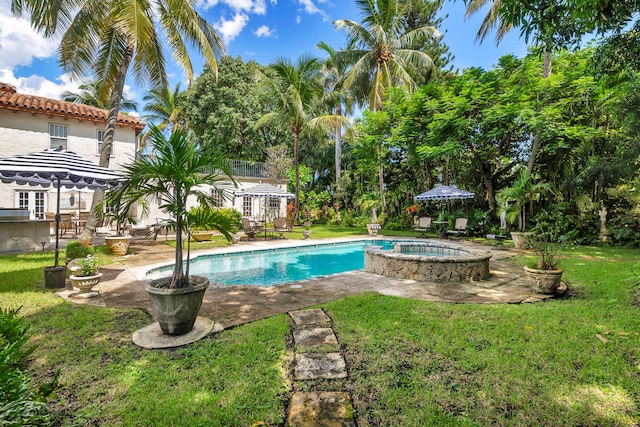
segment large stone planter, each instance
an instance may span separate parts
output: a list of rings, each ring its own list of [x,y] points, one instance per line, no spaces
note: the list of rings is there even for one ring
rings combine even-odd
[[[371,223],[373,224],[367,224],[367,226],[368,234],[371,236],[377,236],[379,231],[380,230],[382,226],[381,225],[376,223]]]
[[[110,253],[117,256],[123,256],[127,253],[130,243],[132,236],[105,236],[105,243]]]
[[[560,284],[563,271],[562,269],[554,270],[541,270],[524,267],[525,274],[528,278],[532,288],[535,293],[546,294],[554,294],[558,288]]]
[[[514,247],[517,249],[525,249],[527,243],[529,238],[532,234],[531,232],[510,232],[511,236],[514,243]]]
[[[209,281],[206,277],[198,276],[189,276],[189,280],[191,285],[185,288],[171,289],[162,286],[167,284],[171,278],[165,278],[154,280],[145,285],[145,289],[151,298],[160,328],[165,335],[182,335],[188,333],[192,329],[201,306],[204,294],[209,285]]]
[[[103,273],[97,273],[96,275],[88,276],[80,276],[70,275],[69,279],[73,287],[79,289],[82,293],[86,293],[91,291],[93,287],[95,287],[100,281]]]
[[[44,279],[46,288],[55,289],[64,288],[66,279],[66,266],[62,265],[63,266],[56,266],[44,267]]]
[[[310,239],[312,233],[311,230],[303,230],[303,238],[306,240]]]

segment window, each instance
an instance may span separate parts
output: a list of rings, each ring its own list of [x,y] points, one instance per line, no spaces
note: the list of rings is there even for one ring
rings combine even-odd
[[[99,156],[101,155],[102,145],[104,138],[104,130],[97,130],[97,155]],[[110,155],[110,157],[114,157],[113,143],[112,143]]]
[[[61,148],[67,150],[68,125],[55,124],[51,123],[49,124],[50,144],[50,148],[53,149]]]
[[[271,197],[269,200],[269,208],[274,209],[279,209],[280,205],[280,198],[275,197]]]
[[[250,197],[243,197],[243,216],[248,217],[254,216],[253,215],[253,202],[252,204],[253,199]]]
[[[211,189],[211,195],[214,201],[216,207],[223,207],[224,205],[224,199],[222,193],[222,191],[218,189]]]

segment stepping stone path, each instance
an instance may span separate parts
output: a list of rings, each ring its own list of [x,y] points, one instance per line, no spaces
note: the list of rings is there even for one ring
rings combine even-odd
[[[293,333],[294,344],[296,352],[294,361],[294,381],[321,380],[333,380],[347,378],[346,364],[343,355],[335,350],[339,349],[337,339],[331,327],[331,320],[322,309],[312,309],[288,312],[295,325]],[[355,427],[352,403],[349,393],[341,390],[334,391],[308,392],[294,391],[290,401],[287,425],[291,427]],[[325,352],[315,352],[317,348],[333,350]],[[306,349],[315,351],[313,352],[299,352]]]

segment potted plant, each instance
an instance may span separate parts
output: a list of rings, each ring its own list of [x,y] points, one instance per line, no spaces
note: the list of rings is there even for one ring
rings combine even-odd
[[[512,224],[517,224],[519,230],[511,232],[515,248],[520,249],[524,248],[529,235],[526,231],[526,212],[527,204],[540,198],[543,194],[550,191],[550,187],[548,183],[533,183],[531,175],[526,170],[522,170],[520,174],[511,187],[505,188],[499,191],[496,195],[497,200],[501,207],[500,214],[506,214],[505,220]]]
[[[222,157],[210,153],[202,149],[190,136],[186,130],[174,128],[168,138],[156,127],[152,125],[148,133],[150,146],[153,156],[138,156],[129,164],[124,167],[124,178],[121,183],[114,191],[110,200],[118,205],[130,205],[140,199],[151,200],[157,197],[161,200],[160,209],[172,218],[171,226],[175,231],[176,244],[173,273],[170,277],[154,280],[146,284],[145,288],[150,296],[160,327],[165,335],[182,335],[189,332],[193,327],[209,282],[207,278],[189,275],[189,263],[190,239],[187,239],[187,258],[183,260],[183,236],[189,233],[189,218],[186,200],[191,196],[196,198],[202,206],[210,208],[215,206],[214,194],[223,190],[218,187],[222,173],[235,184]],[[210,224],[229,240],[232,239],[226,224]]]
[[[552,224],[545,222],[539,222],[532,230],[527,243],[527,247],[533,250],[536,254],[538,258],[536,264],[524,267],[525,274],[529,279],[533,290],[537,293],[551,294],[555,293],[561,281],[563,270],[558,267],[557,256],[567,251],[567,244],[563,238],[556,237],[552,230]]]
[[[310,238],[312,233],[311,228],[311,222],[309,221],[305,221],[307,222],[304,222],[303,236],[305,240],[311,239]]]
[[[73,272],[69,277],[72,286],[78,289],[83,293],[91,292],[89,291],[100,282],[102,275],[98,269],[99,267],[97,259],[93,255],[89,254],[83,258],[78,259],[69,269]]]

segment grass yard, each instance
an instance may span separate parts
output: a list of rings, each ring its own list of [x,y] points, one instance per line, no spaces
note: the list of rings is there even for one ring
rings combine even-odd
[[[563,265],[571,290],[571,297],[537,304],[505,305],[464,305],[431,303],[365,294],[321,305],[331,317],[351,374],[346,386],[352,394],[358,426],[480,426],[484,425],[609,426],[638,426],[640,422],[640,324],[632,287],[633,264],[640,261],[638,251],[602,248],[580,248]],[[291,355],[288,317],[282,314],[216,334],[187,347],[168,351],[144,351],[131,343],[133,331],[151,322],[143,311],[89,307],[67,303],[43,288],[41,267],[50,264],[51,252],[0,257],[0,307],[24,306],[20,314],[32,325],[30,343],[38,346],[30,360],[29,369],[37,379],[49,378],[61,367],[61,387],[49,405],[60,426],[106,425],[111,426],[221,426],[284,425],[290,388]],[[330,383],[318,383],[316,387],[330,389]]]

